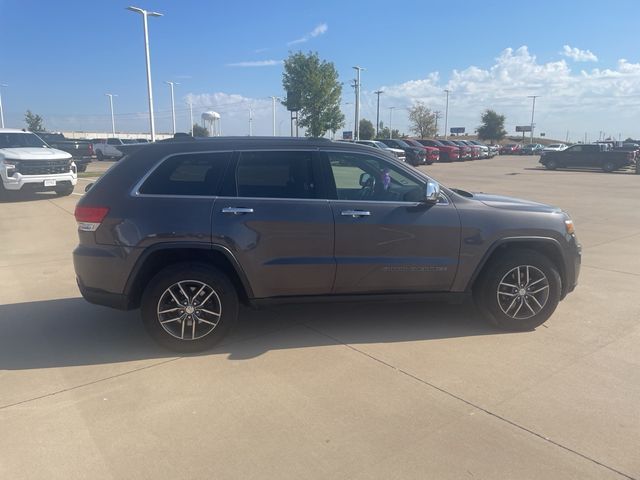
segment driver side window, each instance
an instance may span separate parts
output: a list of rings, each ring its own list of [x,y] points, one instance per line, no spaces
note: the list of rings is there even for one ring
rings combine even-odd
[[[400,169],[376,157],[354,153],[348,153],[328,152],[329,161],[336,187],[337,197],[340,200],[381,201],[398,202],[420,202],[424,197],[424,185],[415,180]]]

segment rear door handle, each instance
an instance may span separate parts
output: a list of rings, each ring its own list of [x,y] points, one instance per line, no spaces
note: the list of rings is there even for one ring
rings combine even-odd
[[[226,207],[222,209],[222,213],[233,214],[237,215],[254,213],[254,212],[253,208],[235,207]]]
[[[370,216],[372,214],[368,211],[358,210],[346,210],[341,212],[342,217],[343,216],[350,216],[354,218],[362,217],[366,216]]]

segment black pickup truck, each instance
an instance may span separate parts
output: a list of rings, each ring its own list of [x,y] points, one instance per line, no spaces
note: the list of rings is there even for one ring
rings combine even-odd
[[[67,152],[71,154],[76,165],[78,171],[82,172],[86,171],[87,166],[92,160],[94,156],[93,146],[91,142],[84,140],[68,139],[61,133],[35,132],[44,142],[53,148]]]
[[[562,151],[554,151],[544,152],[539,162],[548,169],[553,170],[565,167],[571,168],[578,167],[582,167],[599,168],[606,172],[610,172],[634,164],[634,153],[625,151],[613,150],[607,145],[601,144],[576,144]]]

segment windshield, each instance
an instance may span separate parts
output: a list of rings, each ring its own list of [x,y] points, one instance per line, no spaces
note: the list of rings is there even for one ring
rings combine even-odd
[[[37,147],[48,148],[48,145],[36,135],[32,133],[0,133],[0,148],[12,148]]]
[[[379,141],[374,141],[370,143],[372,143],[377,146],[377,147],[381,149],[385,149],[392,148],[383,143]]]
[[[394,142],[401,147],[405,148],[409,148],[412,147],[412,146],[408,144],[404,141],[402,140],[394,139]]]

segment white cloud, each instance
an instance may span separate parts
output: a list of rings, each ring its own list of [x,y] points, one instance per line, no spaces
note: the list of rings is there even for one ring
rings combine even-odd
[[[244,61],[233,63],[227,64],[228,67],[241,67],[245,68],[250,67],[265,67],[281,65],[284,62],[281,60],[262,60],[258,61]]]
[[[597,56],[589,50],[582,50],[575,47],[571,47],[568,45],[564,45],[561,54],[562,55],[571,59],[577,62],[597,62],[598,60]]]
[[[298,39],[288,42],[287,45],[289,46],[306,42],[313,38],[317,37],[326,33],[328,29],[328,25],[326,23],[322,23],[317,25],[313,30],[304,36]]]
[[[481,112],[489,107],[507,116],[507,130],[513,132],[515,125],[529,124],[531,116],[531,100],[527,96],[537,94],[535,122],[539,131],[563,140],[568,129],[573,139],[581,138],[586,130],[591,138],[597,138],[599,130],[615,135],[640,136],[637,126],[640,122],[640,65],[621,58],[615,68],[572,71],[565,59],[540,63],[525,45],[517,49],[506,48],[488,68],[473,66],[451,72],[448,81],[443,81],[439,72],[431,72],[423,78],[381,87],[384,92],[381,101],[383,108],[394,106],[394,123],[408,133],[407,108],[417,101],[425,102],[430,108],[444,112],[445,106],[444,88],[450,90],[449,113],[449,126],[465,126],[470,133],[478,126]],[[363,109],[363,116],[375,119],[375,95],[368,91]],[[382,119],[388,118],[388,110],[385,114]]]

